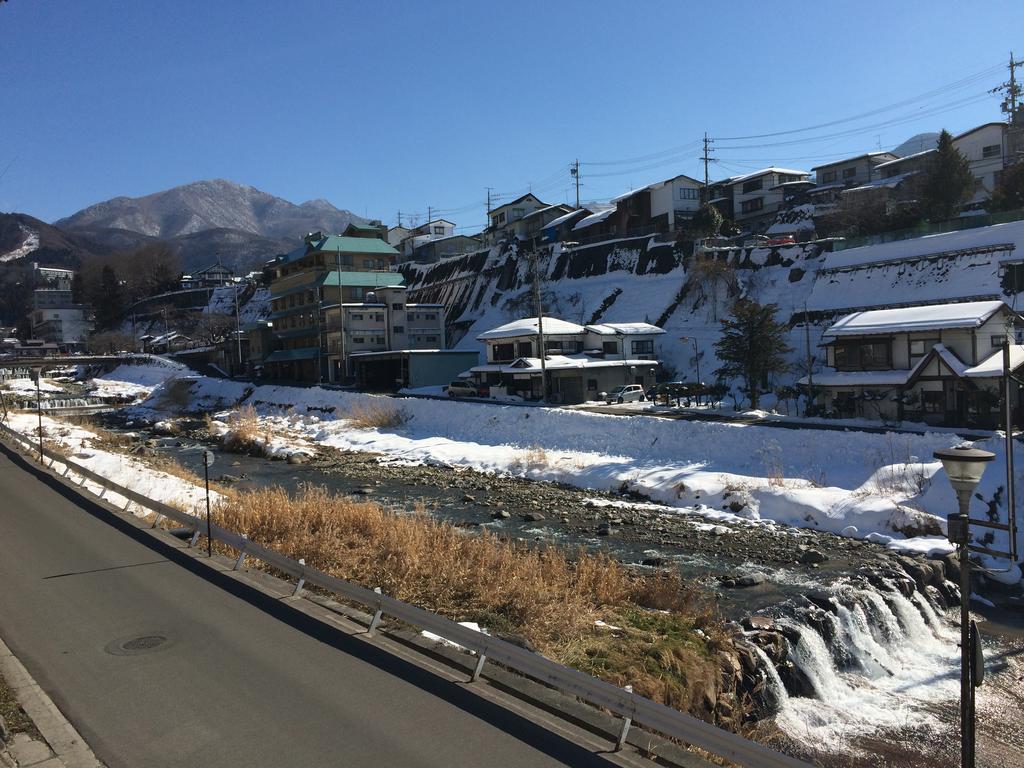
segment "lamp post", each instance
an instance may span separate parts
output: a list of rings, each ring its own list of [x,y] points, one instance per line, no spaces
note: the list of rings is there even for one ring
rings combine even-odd
[[[986,464],[994,459],[994,453],[964,446],[934,452],[933,456],[941,461],[958,499],[959,512],[947,516],[947,537],[958,549],[960,570],[961,614],[961,768],[975,768],[974,688],[982,682],[973,665],[976,653],[979,649],[973,641],[969,609],[970,593],[969,526],[969,506],[971,497],[982,477]]]
[[[700,373],[699,354],[696,337],[683,336],[685,337],[680,337],[680,341],[688,341],[692,343],[694,352],[694,357],[696,369],[696,376],[698,388],[698,392],[696,396],[698,406],[700,406],[700,393],[699,389],[702,384]]]

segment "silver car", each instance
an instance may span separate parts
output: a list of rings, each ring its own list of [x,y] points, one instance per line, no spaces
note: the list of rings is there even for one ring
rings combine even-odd
[[[640,385],[622,385],[603,395],[607,404],[618,403],[622,403],[632,401],[643,401],[646,399],[643,387]]]

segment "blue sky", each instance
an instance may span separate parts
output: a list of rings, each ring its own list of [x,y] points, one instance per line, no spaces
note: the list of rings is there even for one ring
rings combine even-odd
[[[963,3],[944,0],[708,3],[682,2],[465,2],[197,0],[9,0],[0,10],[0,210],[25,212],[49,221],[115,195],[138,196],[203,178],[229,178],[297,202],[317,198],[393,224],[397,213],[424,215],[429,205],[467,229],[484,224],[486,186],[506,200],[529,189],[553,203],[573,200],[568,164],[580,158],[584,200],[601,200],[678,172],[703,177],[698,141],[706,130],[716,141],[715,178],[773,164],[804,169],[850,153],[893,147],[914,133],[946,127],[954,133],[1000,116],[998,98],[984,93],[1004,80],[1010,50],[1024,56],[1024,2]],[[818,129],[759,139],[726,139],[774,133],[834,122],[899,103],[896,108]]]

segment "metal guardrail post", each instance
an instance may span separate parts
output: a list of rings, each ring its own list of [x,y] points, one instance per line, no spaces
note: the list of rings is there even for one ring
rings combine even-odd
[[[618,740],[614,751],[618,752],[623,750],[627,742],[628,733],[632,723],[632,718],[628,716],[624,718],[624,719]],[[629,693],[633,692],[632,685],[625,685],[624,690]]]
[[[305,583],[305,577],[300,576],[296,584],[293,592],[291,597],[297,597],[302,590]],[[305,565],[305,561],[304,558],[299,558],[297,562],[301,565]]]
[[[479,681],[482,671],[487,660],[485,653],[480,653],[471,678],[471,682],[475,682]]]
[[[244,543],[239,552],[239,554],[233,566],[232,570],[236,571],[240,569],[243,565],[246,557],[246,552],[245,545]],[[243,537],[243,539],[247,537]]]
[[[163,518],[164,517],[161,513],[157,512],[150,529],[155,529]],[[129,502],[130,504],[130,499]]]
[[[381,621],[383,615],[383,611],[379,600],[377,604],[377,609],[371,621],[367,631],[367,636],[373,636]],[[378,587],[375,587],[373,591],[380,596],[382,590]]]
[[[200,528],[196,524],[192,537],[189,542],[188,548],[193,548],[196,544],[201,534]]]

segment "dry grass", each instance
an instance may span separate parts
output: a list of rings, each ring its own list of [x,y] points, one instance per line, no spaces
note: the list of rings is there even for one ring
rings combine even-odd
[[[550,458],[545,450],[542,446],[536,444],[527,449],[519,452],[515,459],[512,463],[510,468],[516,472],[526,472],[532,470],[543,470],[549,468],[551,464]]]
[[[631,683],[637,691],[684,710],[711,716],[701,709],[705,690],[717,687],[720,675],[714,652],[723,636],[722,622],[713,604],[675,575],[637,575],[606,555],[581,552],[570,558],[557,548],[534,548],[485,533],[472,537],[421,512],[397,516],[377,505],[329,494],[321,488],[310,487],[294,498],[277,488],[238,494],[218,511],[219,522],[259,543],[305,561],[321,571],[371,587],[379,587],[387,594],[458,620],[477,621],[494,633],[525,637],[546,655],[619,684]],[[615,630],[595,628],[597,618],[619,628]]]
[[[387,428],[395,428],[407,423],[411,418],[410,413],[388,401],[387,400],[362,400],[352,403],[348,408],[348,419],[352,426],[360,429]]]
[[[230,412],[225,421],[228,429],[221,437],[221,444],[224,449],[232,452],[256,455],[266,455],[267,445],[273,437],[272,431],[267,426],[261,426],[258,415],[254,407],[250,405],[245,405]],[[213,423],[208,414],[204,417],[208,430],[212,431]]]

